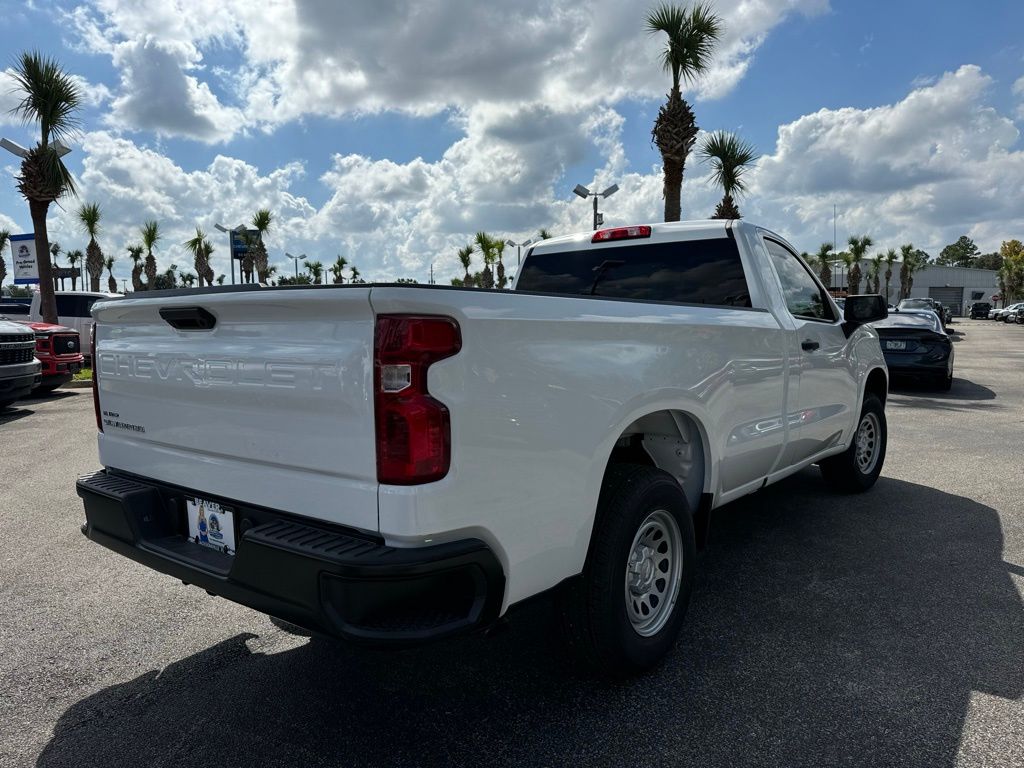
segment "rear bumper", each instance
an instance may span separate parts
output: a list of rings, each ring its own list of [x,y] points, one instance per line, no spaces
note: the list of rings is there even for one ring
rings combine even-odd
[[[237,552],[233,557],[194,545],[186,538],[185,499],[196,494],[183,489],[101,471],[78,479],[77,491],[84,503],[87,521],[81,530],[88,538],[137,562],[238,603],[315,631],[359,642],[386,645],[405,645],[441,638],[489,625],[497,618],[504,594],[504,576],[496,556],[482,541],[471,539],[418,548],[396,548],[351,530],[201,494],[203,498],[223,503],[235,512]]]

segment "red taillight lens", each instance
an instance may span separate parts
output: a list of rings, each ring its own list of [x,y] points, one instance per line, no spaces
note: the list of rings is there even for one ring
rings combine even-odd
[[[647,225],[634,226],[608,229],[596,231],[592,238],[592,243],[630,239],[647,238],[651,236],[652,232],[652,228]]]
[[[98,393],[99,389],[98,375],[99,371],[99,363],[96,352],[96,329],[94,323],[90,330],[90,352],[93,378],[92,385],[93,401],[95,417],[98,430],[103,433],[103,427]]]
[[[427,387],[427,370],[431,364],[458,353],[461,348],[461,336],[458,324],[452,318],[424,316],[382,315],[377,317],[375,337],[375,373],[374,377],[377,466],[378,481],[385,484],[408,485],[431,482],[444,478],[450,467],[450,419],[448,409],[429,394]]]

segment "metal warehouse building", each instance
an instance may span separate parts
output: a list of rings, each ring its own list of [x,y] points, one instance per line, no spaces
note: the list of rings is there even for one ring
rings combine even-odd
[[[911,296],[934,298],[952,309],[955,315],[963,315],[973,301],[986,301],[993,304],[992,296],[999,293],[999,285],[996,271],[992,270],[930,265],[914,274]],[[896,304],[899,298],[899,277],[900,261],[893,264],[893,271],[890,287],[889,303]],[[839,274],[834,289],[845,291],[847,287],[845,274]],[[861,286],[863,291],[870,263],[862,260],[861,267],[863,275]],[[881,289],[885,291],[883,263],[883,277]]]

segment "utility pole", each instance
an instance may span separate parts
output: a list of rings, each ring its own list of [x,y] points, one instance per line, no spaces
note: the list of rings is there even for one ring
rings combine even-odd
[[[608,198],[619,189],[617,184],[612,185],[600,193],[590,191],[588,188],[578,184],[573,191],[575,194],[584,199],[593,196],[593,229],[596,231],[604,219],[598,211],[598,197]]]

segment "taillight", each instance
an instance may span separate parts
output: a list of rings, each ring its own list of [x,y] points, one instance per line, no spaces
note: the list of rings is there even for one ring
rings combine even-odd
[[[599,230],[595,232],[592,238],[592,243],[630,239],[647,238],[651,236],[652,232],[652,228],[647,225],[641,225],[637,226],[632,226]]]
[[[427,387],[427,370],[433,363],[456,354],[461,348],[461,333],[458,325],[452,318],[433,316],[380,315],[376,320],[374,374],[377,466],[378,481],[383,484],[408,485],[432,482],[443,478],[449,470],[451,454],[450,418],[448,409],[429,394]]]
[[[98,375],[99,371],[99,362],[96,353],[96,329],[94,323],[90,329],[90,351],[93,379],[92,383],[93,401],[96,424],[99,431],[103,433],[103,427],[98,393],[99,389]]]

